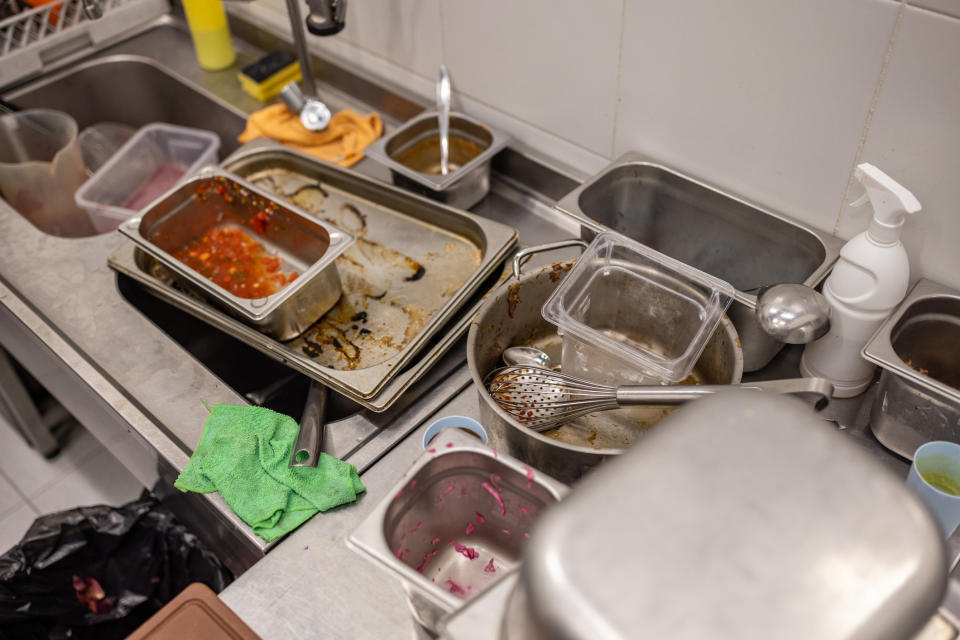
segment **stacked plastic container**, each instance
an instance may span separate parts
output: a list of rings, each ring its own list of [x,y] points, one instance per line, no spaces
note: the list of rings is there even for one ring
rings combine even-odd
[[[143,127],[114,154],[76,193],[76,203],[88,211],[98,233],[112,231],[183,179],[190,176],[203,166],[216,163],[220,138],[213,132],[161,123],[153,123]]]

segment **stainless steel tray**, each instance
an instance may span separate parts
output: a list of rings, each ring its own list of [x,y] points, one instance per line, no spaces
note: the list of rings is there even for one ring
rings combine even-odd
[[[323,381],[364,407],[377,413],[385,411],[409,388],[423,377],[444,354],[465,335],[476,313],[483,304],[486,294],[508,276],[507,270],[498,271],[487,277],[479,289],[438,334],[434,336],[409,365],[389,380],[377,394],[370,398],[357,397],[335,382],[328,382],[320,366],[301,353],[293,350],[286,344],[275,340],[213,307],[195,292],[186,288],[165,266],[148,254],[130,243],[116,251],[107,259],[110,268],[140,283],[153,295],[249,345],[268,356],[313,379]]]
[[[136,279],[161,297],[373,410],[382,411],[395,399],[381,395],[386,387],[453,318],[479,288],[486,278],[495,272],[516,243],[516,231],[504,225],[436,203],[372,179],[285,148],[271,145],[243,149],[226,161],[226,169],[263,188],[265,183],[294,200],[302,208],[352,233],[358,240],[337,262],[344,293],[339,304],[300,337],[284,344],[246,328],[169,284],[157,282],[152,266],[128,250],[111,255],[110,266]]]

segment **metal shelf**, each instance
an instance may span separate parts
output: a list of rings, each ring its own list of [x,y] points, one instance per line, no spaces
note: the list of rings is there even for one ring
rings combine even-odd
[[[83,12],[81,0],[55,0],[41,6],[24,11],[0,21],[0,88],[22,79],[43,72],[46,66],[64,56],[94,50],[102,43],[167,12],[167,0],[102,0],[103,17],[95,20],[89,19]]]

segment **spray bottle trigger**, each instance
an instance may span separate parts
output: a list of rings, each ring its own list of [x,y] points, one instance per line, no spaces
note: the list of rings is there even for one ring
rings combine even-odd
[[[862,196],[861,196],[851,203],[850,206],[855,207],[859,207],[866,203],[869,199],[869,193],[865,190]]]

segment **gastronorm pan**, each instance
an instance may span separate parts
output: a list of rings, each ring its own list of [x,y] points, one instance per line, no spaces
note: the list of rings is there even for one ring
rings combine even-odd
[[[394,184],[457,208],[467,209],[479,202],[490,190],[491,159],[509,143],[509,137],[463,114],[451,112],[449,134],[453,169],[443,176],[439,171],[439,146],[438,117],[435,111],[421,114],[400,126],[396,131],[372,143],[365,151],[366,155],[389,168]]]
[[[353,236],[292,206],[277,203],[265,192],[236,177],[222,171],[206,170],[203,174],[173,188],[155,201],[140,214],[123,223],[119,230],[214,304],[278,340],[291,339],[300,334],[331,308],[341,296],[341,285],[335,261],[354,240]],[[238,228],[299,273],[298,277],[269,296],[251,298],[239,297],[215,283],[174,256],[175,252],[209,231],[230,227]]]
[[[555,480],[483,445],[478,440],[455,429],[447,429],[431,442],[429,447],[347,540],[350,545],[400,578],[404,585],[413,615],[427,628],[434,629],[439,619],[517,568],[530,533],[542,514],[566,494],[567,488]]]
[[[684,263],[732,284],[738,290],[728,312],[742,342],[745,372],[762,369],[784,346],[762,330],[755,318],[756,290],[763,286],[782,283],[799,283],[815,287],[826,277],[839,255],[840,239],[743,200],[662,165],[639,153],[632,152],[623,155],[560,200],[556,207],[583,222],[583,238],[590,241],[596,233],[609,228]]]
[[[926,279],[920,279],[897,310],[882,324],[863,350],[863,358],[882,367],[878,389],[871,409],[870,424],[872,432],[885,447],[910,460],[919,446],[929,441],[942,440],[960,443],[960,292]]]

